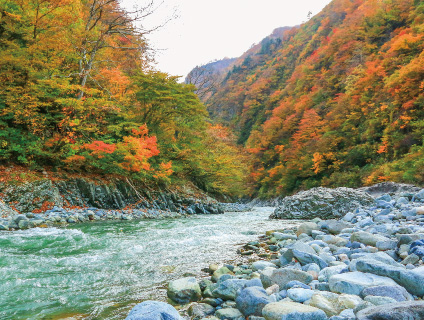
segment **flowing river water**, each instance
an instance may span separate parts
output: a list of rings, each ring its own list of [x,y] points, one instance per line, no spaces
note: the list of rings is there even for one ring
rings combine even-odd
[[[124,319],[129,310],[138,302],[148,299],[165,299],[166,293],[165,286],[168,281],[181,277],[188,272],[200,275],[202,269],[212,263],[229,261],[237,257],[236,251],[239,245],[255,239],[267,230],[284,228],[296,222],[267,219],[273,208],[256,208],[252,211],[243,213],[227,213],[220,215],[197,215],[186,218],[151,220],[99,222],[75,225],[67,228],[40,228],[11,232],[0,232],[0,319],[34,319],[38,320],[77,319]]]

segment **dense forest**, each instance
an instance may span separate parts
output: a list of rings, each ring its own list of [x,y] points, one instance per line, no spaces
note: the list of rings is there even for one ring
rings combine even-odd
[[[316,186],[356,186],[389,180],[417,183],[424,183],[424,2],[417,0],[333,0],[323,11],[300,26],[276,29],[273,34],[251,48],[240,58],[214,62],[207,68],[196,67],[190,75],[192,84],[179,83],[179,78],[153,70],[152,54],[145,36],[149,31],[142,28],[144,18],[154,13],[154,3],[130,11],[123,9],[117,0],[0,0],[0,167],[15,165],[38,171],[44,170],[124,176],[151,184],[183,183],[190,181],[206,191],[239,196],[246,194],[270,197]]]
[[[262,197],[274,196],[320,185],[329,186],[357,186],[390,180],[422,184],[424,180],[424,2],[417,0],[334,0],[320,13],[301,25],[284,32],[281,37],[268,37],[236,61],[220,85],[205,102],[215,121],[229,123],[238,137],[238,142],[246,147],[254,157],[250,172],[250,179],[255,188],[250,191]]]
[[[154,3],[129,11],[123,9],[116,0],[0,0],[0,164],[3,168],[12,165],[40,171],[45,170],[125,176],[150,184],[183,183],[190,180],[205,191],[239,196],[244,193],[246,171],[244,157],[229,130],[219,125],[212,125],[205,107],[194,93],[196,87],[179,83],[178,78],[154,70],[151,66],[151,51],[144,35],[150,31],[142,29],[143,19],[155,12]]]

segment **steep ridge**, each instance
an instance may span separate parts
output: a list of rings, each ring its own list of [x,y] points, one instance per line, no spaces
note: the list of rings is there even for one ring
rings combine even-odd
[[[423,183],[423,164],[424,68],[424,3],[416,0],[334,0],[320,13],[299,27],[286,30],[281,37],[268,38],[238,59],[215,93],[206,101],[209,112],[214,119],[228,122],[233,126],[238,136],[238,142],[245,145],[253,155],[255,160],[251,170],[251,179],[255,186],[254,193],[260,196],[275,196],[315,186],[348,186],[352,187],[390,180],[419,184]]]

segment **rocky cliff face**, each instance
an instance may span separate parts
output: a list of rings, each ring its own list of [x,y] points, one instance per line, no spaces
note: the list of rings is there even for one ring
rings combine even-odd
[[[374,198],[370,195],[364,192],[349,188],[339,188],[333,189],[320,187],[311,189],[307,191],[302,191],[292,196],[285,197],[270,218],[283,219],[312,219],[318,217],[322,219],[326,219],[337,218],[343,216],[348,212],[364,206],[369,206],[374,204]]]
[[[45,179],[14,186],[10,185],[0,186],[1,198],[3,202],[0,208],[0,216],[8,216],[15,211],[23,213],[34,212],[40,213],[55,207],[66,208],[83,207],[90,207],[102,209],[122,209],[126,208],[139,209],[155,209],[189,214],[200,213],[221,213],[220,207],[215,200],[203,194],[194,194],[193,190],[171,190],[159,189],[153,190],[140,185],[135,185],[128,180],[110,179],[107,183],[103,181],[97,181],[81,178],[55,181],[49,179]]]

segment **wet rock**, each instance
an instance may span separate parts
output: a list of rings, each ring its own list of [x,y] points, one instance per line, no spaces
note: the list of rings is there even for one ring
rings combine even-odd
[[[295,320],[299,319],[304,320],[323,320],[328,319],[324,311],[314,307],[298,303],[292,302],[281,301],[277,302],[271,303],[265,306],[262,312],[263,316],[266,320]]]
[[[202,296],[201,294],[201,290],[199,285],[194,277],[188,277],[172,281],[168,284],[168,288],[167,293],[168,297],[173,301],[179,304],[186,304],[186,303],[200,300]]]
[[[162,319],[171,320],[184,320],[179,314],[177,310],[172,306],[163,302],[155,301],[145,301],[136,305],[129,313],[125,320],[164,320]]]

